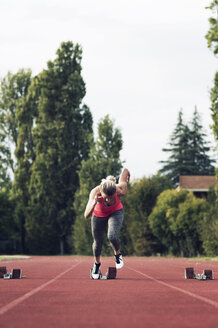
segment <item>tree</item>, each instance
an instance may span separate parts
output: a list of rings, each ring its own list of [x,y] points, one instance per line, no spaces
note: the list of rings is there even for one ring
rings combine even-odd
[[[49,61],[47,64],[47,69],[42,71],[37,78],[37,85],[35,91],[39,92],[38,109],[38,114],[33,131],[33,139],[35,146],[35,159],[31,171],[29,212],[26,224],[28,239],[28,245],[31,252],[53,254],[62,253],[69,251],[68,238],[71,233],[71,228],[74,221],[74,215],[73,206],[74,196],[79,184],[78,172],[82,160],[88,157],[90,145],[89,142],[92,131],[92,116],[88,107],[81,104],[82,100],[85,95],[85,84],[81,75],[81,69],[82,50],[78,44],[74,45],[71,41],[63,42],[57,52],[57,56],[53,62]]]
[[[11,252],[15,250],[15,241],[17,237],[16,235],[17,233],[17,227],[14,218],[14,203],[12,199],[10,197],[9,191],[7,190],[1,190],[0,193],[0,229],[1,233],[0,238],[1,243],[0,244],[0,252]]]
[[[185,201],[179,204],[179,209],[178,214],[175,219],[174,210],[169,210],[169,216],[168,218],[171,223],[171,228],[177,242],[178,248],[178,252],[176,255],[191,257],[195,256],[203,252],[201,236],[202,227],[204,215],[208,212],[208,205],[205,199],[201,199],[194,197],[193,193],[189,192],[186,197]]]
[[[21,108],[20,106],[27,94],[31,81],[31,70],[20,69],[16,74],[8,73],[6,77],[2,79],[1,83],[0,98],[0,169],[0,182],[1,188],[11,189],[12,184],[11,181],[15,172],[17,172],[17,162],[13,153],[15,149],[19,148],[19,125],[21,125],[19,114]],[[21,250],[25,252],[25,233],[23,215],[16,215],[16,219],[20,230]],[[18,206],[17,197],[13,191],[14,204],[16,204],[14,208],[15,212],[18,214]],[[25,189],[27,187],[23,184]],[[20,203],[19,208],[21,209]]]
[[[12,188],[11,187],[11,181],[8,170],[8,160],[10,157],[10,152],[9,148],[5,145],[5,141],[6,137],[1,130],[0,135],[0,191],[5,188],[8,189]]]
[[[218,141],[218,72],[216,72],[214,79],[214,86],[211,90],[210,94],[211,106],[210,111],[211,109],[211,114],[213,122],[214,122],[212,126],[213,131],[216,141]]]
[[[38,110],[37,106],[38,98],[38,94],[35,92],[37,83],[37,78],[33,78],[27,94],[25,98],[21,100],[17,106],[15,118],[17,122],[17,142],[15,152],[17,163],[14,175],[14,179],[12,189],[12,196],[16,202],[15,211],[15,217],[20,231],[21,245],[21,250],[23,253],[27,253],[26,238],[26,229],[25,225],[28,214],[28,207],[30,199],[29,186],[30,186],[31,170],[33,164],[35,160],[35,146],[33,140],[33,133],[32,133],[35,120],[38,115]]]
[[[28,91],[29,86],[31,82],[31,70],[20,69],[15,75],[10,72],[8,72],[7,76],[3,78],[1,82],[0,97],[0,135],[4,136],[4,140],[0,140],[4,143],[4,161],[10,169],[14,172],[15,168],[15,164],[13,154],[11,149],[15,149],[17,145],[18,135],[18,123],[16,115],[18,103],[23,99],[24,99]]]
[[[156,202],[158,195],[165,189],[172,187],[172,182],[165,176],[155,175],[148,178],[145,177],[141,179],[134,181],[128,186],[127,193],[123,201],[125,213],[125,217],[121,231],[121,236],[122,252],[129,255],[148,256],[153,254],[160,253],[159,244],[157,239],[152,232],[148,219]]]
[[[179,177],[180,175],[191,174],[191,169],[189,161],[189,147],[190,131],[188,126],[184,124],[183,119],[183,113],[181,109],[178,115],[178,119],[177,124],[173,132],[169,143],[170,147],[168,148],[163,148],[163,152],[168,152],[171,154],[168,159],[168,160],[159,162],[165,164],[159,172],[166,173],[170,177],[175,184],[178,183]]]
[[[214,17],[210,17],[209,19],[210,27],[206,37],[208,43],[208,47],[212,50],[215,56],[217,57],[218,53],[218,0],[212,0],[210,6],[206,8],[209,9],[215,14]],[[215,138],[216,141],[218,141],[218,72],[215,73],[214,82],[214,86],[211,90],[210,94],[211,106],[210,111],[211,109],[211,114],[213,122],[212,128]],[[216,193],[218,198],[218,185],[216,188]],[[218,169],[216,169],[216,175],[218,178]]]
[[[211,164],[216,162],[212,159],[207,155],[210,150],[210,147],[206,144],[208,144],[205,138],[207,136],[206,135],[203,131],[203,127],[201,124],[201,119],[196,107],[195,108],[192,119],[191,123],[190,136],[190,149],[189,147],[190,153],[190,164],[192,168],[192,174],[195,175],[214,175],[214,166]]]
[[[218,53],[218,0],[212,0],[210,6],[206,7],[206,8],[211,10],[213,15],[214,12],[214,17],[210,17],[209,20],[210,27],[208,32],[205,36],[207,40],[208,46],[213,52],[216,57],[217,57]],[[211,90],[210,98],[211,100],[211,110],[212,118],[214,123],[212,127],[216,140],[218,140],[218,72],[216,72],[215,75],[214,82],[214,86]]]
[[[218,0],[212,0],[210,6],[206,7],[206,9],[210,9],[215,15],[215,17],[210,17],[209,19],[210,27],[208,32],[206,36],[205,36],[207,40],[208,44],[208,47],[213,51],[215,56],[218,54]]]
[[[218,199],[214,189],[210,189],[208,197],[207,199],[208,203],[208,210],[204,215],[203,223],[202,228],[201,235],[203,244],[203,248],[206,255],[209,256],[217,256],[218,254],[218,210],[217,212],[218,204]]]
[[[178,191],[174,190],[165,190],[158,197],[157,203],[149,217],[149,221],[152,229],[153,234],[157,237],[162,247],[161,253],[185,256],[194,256],[202,252],[201,231],[204,214],[209,210],[205,200],[196,198],[192,193],[185,190]]]
[[[192,118],[191,127],[183,122],[183,115],[182,110],[180,110],[176,127],[173,132],[169,143],[170,147],[162,149],[164,152],[168,152],[171,154],[167,161],[161,161],[164,165],[160,172],[165,173],[171,178],[175,185],[178,183],[180,175],[207,175],[214,174],[214,168],[212,164],[215,160],[210,159],[207,153],[210,149],[207,145],[207,141],[203,138],[206,136],[200,123],[200,117],[197,111],[196,107]]]
[[[75,198],[74,207],[76,215],[76,219],[73,228],[73,237],[74,251],[78,254],[92,255],[92,239],[90,225],[90,220],[86,220],[84,217],[84,213],[91,189],[92,189],[101,182],[101,179],[109,175],[119,176],[122,167],[122,163],[120,160],[120,152],[122,148],[122,136],[120,130],[114,127],[114,123],[107,114],[98,124],[98,136],[96,141],[92,143],[92,147],[88,159],[83,161],[79,173],[80,187],[77,192]],[[110,254],[111,249],[106,241],[103,246],[103,254]]]

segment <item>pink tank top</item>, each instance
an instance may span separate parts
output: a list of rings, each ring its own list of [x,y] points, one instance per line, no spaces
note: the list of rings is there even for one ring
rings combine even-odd
[[[109,206],[105,206],[103,203],[103,198],[101,198],[100,202],[95,205],[94,209],[93,214],[98,217],[107,217],[109,216],[116,211],[122,209],[123,207],[123,206],[120,199],[118,197],[116,193],[115,195],[116,200],[115,204]]]

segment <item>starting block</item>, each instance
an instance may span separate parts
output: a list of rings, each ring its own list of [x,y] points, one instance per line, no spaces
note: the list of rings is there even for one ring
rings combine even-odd
[[[101,280],[116,279],[117,277],[117,271],[116,267],[108,267],[108,269],[105,276],[104,276],[101,274],[100,273],[99,279]],[[92,274],[92,270],[91,268],[91,272],[90,276],[92,280],[93,279]]]
[[[0,278],[4,278],[4,276],[7,272],[7,271],[6,267],[0,267]]]
[[[116,267],[108,267],[108,270],[106,274],[106,278],[109,279],[116,279],[117,275],[117,271]]]
[[[11,273],[7,272],[7,268],[5,267],[0,267],[0,278],[7,279],[20,279],[24,277],[23,275],[22,277],[22,270],[20,269],[12,269]]]
[[[203,273],[201,274],[196,274],[194,270],[194,268],[186,268],[185,271],[185,279],[190,279],[207,280],[213,280],[214,278],[213,271],[211,270],[203,270]]]
[[[21,279],[22,277],[22,270],[20,269],[12,269],[11,276],[12,274],[12,279]]]

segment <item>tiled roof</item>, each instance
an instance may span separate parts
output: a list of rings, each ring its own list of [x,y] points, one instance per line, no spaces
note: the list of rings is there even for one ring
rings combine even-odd
[[[218,179],[214,176],[180,176],[179,179],[179,187],[191,190],[200,191],[207,191],[210,187],[214,187],[217,183],[218,185]]]

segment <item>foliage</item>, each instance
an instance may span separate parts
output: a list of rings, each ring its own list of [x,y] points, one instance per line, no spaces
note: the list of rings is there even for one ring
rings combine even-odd
[[[216,72],[214,79],[214,86],[211,90],[210,93],[211,107],[210,107],[213,123],[212,127],[215,138],[218,143],[218,72]]]
[[[210,6],[207,7],[207,9],[209,9],[215,14],[214,16],[216,17],[210,17],[209,20],[210,27],[206,37],[208,43],[208,47],[214,52],[214,56],[218,54],[218,0],[212,0]]]
[[[216,14],[213,16],[209,18],[210,27],[206,37],[208,43],[208,47],[212,50],[215,56],[217,57],[218,51],[218,0],[212,0],[210,4],[211,5],[206,8],[211,10],[212,14]],[[215,138],[216,141],[218,141],[218,72],[215,73],[214,82],[214,87],[212,88],[210,93],[211,107],[210,107],[213,124],[211,127],[213,131]],[[216,193],[218,198],[218,185],[216,188]],[[216,175],[218,178],[218,170],[217,168]]]
[[[16,167],[16,163],[13,154],[13,150],[17,146],[18,136],[18,132],[17,107],[19,102],[23,100],[27,94],[28,88],[31,82],[31,71],[29,70],[20,69],[16,74],[8,73],[6,77],[1,80],[0,95],[0,188],[6,187],[9,188],[11,187],[11,177]]]
[[[157,196],[165,189],[172,187],[171,182],[165,176],[155,175],[149,178],[144,177],[131,183],[128,187],[127,193],[123,201],[125,213],[123,226],[121,232],[122,253],[130,255],[134,254],[139,256],[156,254],[160,251],[159,248],[157,239],[152,232],[149,223],[148,218],[156,202]]]
[[[178,183],[180,175],[209,175],[214,174],[214,168],[212,164],[214,160],[209,158],[207,154],[210,149],[207,145],[208,142],[203,138],[207,135],[203,132],[203,128],[200,122],[200,116],[195,108],[192,121],[190,127],[183,122],[183,114],[181,109],[178,116],[178,121],[176,126],[171,136],[169,144],[171,146],[168,148],[164,148],[163,151],[171,153],[167,161],[161,161],[164,165],[160,172],[167,174],[172,180],[174,184]]]
[[[102,178],[104,178],[109,175],[113,175],[118,177],[121,170],[122,164],[120,160],[120,152],[122,148],[122,136],[118,128],[115,128],[113,120],[112,121],[107,114],[98,124],[98,134],[96,142],[92,141],[92,146],[88,160],[83,160],[79,174],[80,187],[77,192],[75,198],[74,207],[76,215],[75,223],[73,229],[73,241],[75,253],[90,255],[92,254],[92,239],[90,225],[90,220],[84,219],[84,212],[89,196],[90,191],[96,186],[100,184]],[[107,242],[105,241],[102,254],[111,254],[111,249]]]
[[[35,159],[31,169],[31,179],[29,189],[30,193],[29,212],[27,219],[26,226],[28,237],[28,243],[30,251],[34,253],[48,253],[52,254],[63,253],[70,250],[67,241],[70,234],[71,236],[71,227],[74,221],[73,201],[75,193],[78,187],[79,181],[77,172],[80,166],[82,160],[88,158],[89,148],[89,137],[92,132],[92,116],[87,106],[81,104],[82,100],[85,95],[85,84],[81,75],[81,66],[82,50],[78,44],[75,45],[71,42],[63,42],[57,52],[57,56],[53,62],[49,61],[47,64],[47,69],[42,71],[37,78],[37,85],[33,86],[34,92],[40,96],[37,104],[38,110],[38,114],[33,131],[33,141],[35,145]]]
[[[14,218],[14,203],[12,199],[10,197],[9,191],[7,190],[1,190],[0,193],[0,229],[1,233],[0,238],[0,251],[2,252],[6,252],[4,251],[10,252],[14,250],[14,246],[12,242],[12,241],[17,239],[17,229]]]
[[[209,202],[209,207],[208,211],[204,214],[204,219],[202,229],[202,235],[203,247],[204,251],[207,256],[214,256],[218,255],[218,210],[217,212],[218,206],[218,199],[216,195],[215,190],[211,189],[209,193],[209,197],[208,204]]]
[[[15,75],[10,72],[8,72],[7,76],[3,78],[1,82],[0,97],[0,129],[1,133],[5,135],[6,148],[8,152],[6,157],[8,166],[9,166],[14,173],[15,165],[14,160],[10,150],[16,147],[18,138],[18,123],[16,115],[18,103],[23,99],[24,99],[28,91],[28,88],[31,82],[31,70],[20,69]]]
[[[10,156],[10,152],[9,148],[5,145],[5,141],[6,137],[0,130],[0,190],[1,190],[5,188],[10,189],[11,187],[11,181],[10,176],[8,170],[8,159]]]
[[[194,256],[202,251],[201,244],[201,230],[204,214],[208,208],[205,200],[196,198],[192,193],[185,190],[178,191],[174,190],[166,190],[159,195],[157,203],[149,217],[149,221],[154,234],[158,239],[162,246],[162,253],[167,253],[184,256]]]
[[[21,239],[21,250],[23,253],[27,253],[26,238],[26,230],[25,226],[28,213],[28,207],[30,199],[29,188],[30,179],[31,175],[31,171],[32,165],[35,159],[35,146],[33,140],[33,127],[35,120],[38,115],[38,110],[37,106],[38,98],[35,92],[35,86],[37,83],[37,79],[33,78],[31,84],[28,89],[26,97],[23,99],[21,99],[16,108],[15,118],[17,122],[17,140],[15,152],[17,162],[16,169],[14,174],[14,178],[12,192],[12,197],[16,200],[15,215],[16,221],[19,227]]]
[[[212,159],[207,155],[210,150],[210,147],[206,144],[208,144],[205,138],[206,138],[207,134],[203,132],[203,127],[201,124],[201,119],[199,114],[197,110],[197,108],[195,108],[192,119],[191,124],[190,146],[189,151],[190,149],[190,162],[193,169],[192,170],[192,174],[195,175],[214,175],[215,171],[214,172],[214,167],[212,164],[216,162],[214,159]]]

